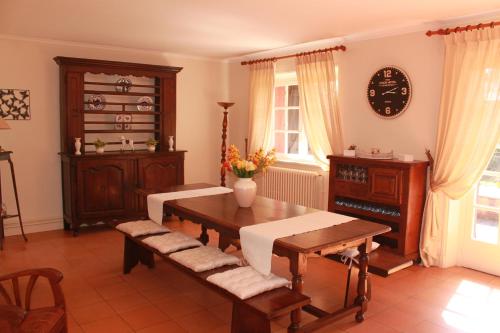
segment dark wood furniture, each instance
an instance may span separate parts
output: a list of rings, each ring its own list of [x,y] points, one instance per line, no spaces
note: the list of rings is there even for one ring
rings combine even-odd
[[[179,270],[192,277],[199,282],[229,299],[233,302],[233,306],[231,326],[231,332],[236,333],[271,333],[271,320],[284,315],[288,314],[292,311],[310,303],[310,298],[288,288],[284,287],[265,292],[256,296],[243,300],[223,289],[211,283],[206,280],[208,276],[228,270],[237,268],[237,265],[231,265],[218,268],[203,272],[197,273],[169,258],[169,256],[162,253],[142,242],[143,239],[149,236],[132,237],[124,232],[124,262],[123,270],[124,274],[128,274],[139,262],[145,264],[150,268],[154,268],[154,260],[153,255],[156,254],[168,263]]]
[[[0,305],[0,331],[5,332],[43,332],[52,333],[67,332],[67,320],[64,296],[60,284],[63,277],[62,273],[52,268],[43,268],[22,271],[5,275],[0,277],[0,299],[3,299],[5,305]],[[54,301],[54,305],[35,309],[31,308],[32,293],[36,283],[40,277],[47,279],[51,289]],[[24,279],[28,279],[24,296],[19,285],[25,285]],[[12,285],[12,292],[8,292],[4,285]]]
[[[26,242],[27,238],[24,232],[23,224],[20,207],[19,201],[16,181],[13,162],[11,158],[12,151],[0,151],[0,161],[8,161],[10,167],[11,175],[13,185],[15,200],[16,202],[17,214],[12,214],[8,215],[4,214],[2,205],[3,201],[2,199],[2,195],[1,176],[0,179],[0,250],[3,250],[3,239],[5,238],[4,229],[4,220],[11,218],[18,218],[21,231],[23,237]]]
[[[169,186],[184,183],[184,151],[168,151],[168,136],[176,136],[176,75],[182,68],[174,67],[87,59],[59,57],[54,58],[60,68],[61,143],[63,202],[64,226],[77,234],[81,224],[90,224],[107,221],[132,219],[145,216],[145,205],[134,192],[136,188],[153,189],[160,190]],[[98,138],[107,142],[106,153],[97,154],[92,143]],[[155,152],[147,152],[145,143],[150,137],[159,141]],[[122,146],[121,135],[133,139],[136,150]],[[120,78],[131,79],[132,84],[126,90],[115,82]],[[81,156],[75,154],[74,138],[81,138],[82,150]],[[100,96],[105,99],[105,103],[95,105],[89,101],[91,96]],[[150,98],[151,102],[140,102],[138,98]],[[129,122],[122,122],[125,116],[130,117]]]
[[[292,310],[289,331],[294,332],[309,332],[350,314],[356,314],[357,321],[363,321],[368,301],[366,295],[368,272],[367,274],[368,254],[371,250],[372,238],[377,235],[390,231],[390,227],[357,219],[353,221],[332,227],[279,239],[274,242],[273,253],[289,258],[292,277],[292,290],[303,293],[303,278],[307,270],[307,261],[308,255],[327,249],[331,252],[338,252],[350,247],[358,246],[360,253],[360,267],[356,299],[354,303],[338,311],[330,313],[311,305],[306,305],[302,309],[316,316],[317,320],[301,326],[301,310]],[[220,234],[219,247],[223,250],[228,247],[232,239],[239,239],[239,229],[245,226],[279,220],[314,212],[318,210],[258,196],[251,208],[240,208],[235,199],[233,193],[168,201],[163,206],[167,212],[199,224],[209,229],[213,229]],[[208,233],[200,237],[206,245],[208,241]],[[176,190],[183,190],[183,186],[177,186]],[[203,187],[208,184],[198,184]]]
[[[425,200],[425,193],[428,162],[424,161],[405,162],[397,160],[380,160],[354,157],[334,156],[327,156],[330,160],[329,191],[328,210],[334,212],[373,221],[387,225],[391,227],[391,232],[378,236],[374,239],[384,245],[383,251],[389,250],[393,256],[397,255],[406,259],[417,259],[422,217]]]

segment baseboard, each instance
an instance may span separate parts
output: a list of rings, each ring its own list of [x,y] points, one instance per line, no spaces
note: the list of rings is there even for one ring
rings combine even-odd
[[[24,221],[23,225],[25,233],[32,233],[55,230],[63,229],[63,218],[53,218],[55,219],[34,220],[28,221]],[[13,218],[8,220],[4,220],[4,224],[5,236],[17,235],[21,234],[21,230],[19,225],[19,221],[15,218]]]

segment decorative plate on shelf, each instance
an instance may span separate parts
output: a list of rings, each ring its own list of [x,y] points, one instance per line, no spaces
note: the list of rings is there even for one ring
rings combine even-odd
[[[137,100],[138,106],[137,104],[137,109],[140,111],[152,111],[153,109],[153,101],[151,97],[147,96],[142,96]]]
[[[128,130],[132,129],[132,125],[130,123],[132,120],[132,115],[128,114],[124,114],[126,115],[116,115],[115,118],[115,129],[118,130]]]
[[[90,110],[103,110],[106,104],[106,101],[104,96],[102,95],[90,95],[88,99],[88,105]]]
[[[130,79],[126,78],[121,78],[116,81],[116,83],[115,90],[118,92],[128,92],[130,89],[132,85],[132,81]]]

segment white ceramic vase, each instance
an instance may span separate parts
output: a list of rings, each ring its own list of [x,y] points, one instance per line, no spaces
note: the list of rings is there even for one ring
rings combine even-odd
[[[147,148],[148,151],[151,152],[155,152],[155,150],[156,146],[154,145],[148,145]]]
[[[234,185],[234,194],[239,205],[239,206],[244,208],[249,207],[252,205],[255,199],[257,190],[257,186],[255,182],[250,178],[239,178]]]
[[[104,147],[99,147],[97,148],[96,149],[96,153],[101,154],[105,153],[104,152]]]
[[[75,155],[81,155],[81,138],[75,138]]]
[[[168,139],[169,151],[174,151],[174,138],[173,136],[169,136]]]

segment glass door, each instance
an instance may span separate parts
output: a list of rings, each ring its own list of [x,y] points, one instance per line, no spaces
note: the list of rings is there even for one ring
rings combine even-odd
[[[500,276],[500,145],[498,145],[488,166],[476,187],[473,202],[472,209],[467,216],[469,217],[464,229],[463,246],[463,266]]]

